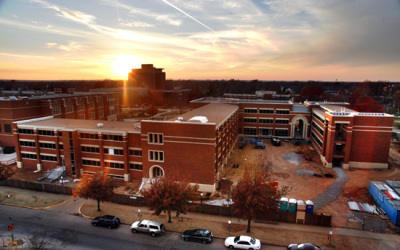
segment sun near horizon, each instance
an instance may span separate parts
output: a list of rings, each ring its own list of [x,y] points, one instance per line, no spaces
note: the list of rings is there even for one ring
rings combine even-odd
[[[115,59],[111,61],[110,66],[112,70],[113,76],[117,78],[120,77],[124,77],[124,79],[127,78],[128,74],[132,69],[141,67],[140,58],[139,60],[136,56],[128,55],[118,55],[113,58]]]

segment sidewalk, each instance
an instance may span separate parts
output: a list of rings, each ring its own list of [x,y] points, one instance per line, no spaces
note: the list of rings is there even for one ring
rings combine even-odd
[[[283,223],[272,224],[252,222],[251,233],[246,233],[247,225],[247,221],[241,220],[234,218],[189,212],[176,218],[173,212],[172,223],[168,223],[168,217],[165,213],[158,216],[152,215],[152,211],[149,211],[147,207],[136,207],[116,204],[108,202],[102,202],[100,205],[101,211],[97,212],[97,202],[93,200],[89,200],[77,199],[71,196],[46,193],[0,186],[0,194],[5,194],[10,191],[15,196],[19,197],[35,196],[35,199],[25,199],[24,207],[29,207],[31,200],[39,201],[43,199],[43,209],[48,209],[70,214],[81,213],[83,216],[91,218],[99,215],[110,214],[118,216],[123,224],[131,224],[134,220],[139,220],[138,209],[141,209],[141,219],[147,219],[159,221],[165,224],[166,229],[171,231],[182,232],[187,229],[200,228],[205,228],[210,230],[217,237],[224,238],[229,236],[229,232],[227,228],[228,221],[231,220],[232,224],[230,235],[246,234],[259,239],[264,243],[272,244],[280,246],[286,246],[291,243],[311,242],[318,245],[323,246],[327,249],[400,249],[400,236],[392,234],[381,234],[353,229],[325,227],[295,224]],[[330,231],[333,231],[332,244],[335,247],[327,247],[329,244],[328,236]],[[50,206],[47,205],[51,199],[59,201],[57,204]],[[5,204],[7,200],[0,197],[1,204]],[[60,200],[64,200],[60,204]]]

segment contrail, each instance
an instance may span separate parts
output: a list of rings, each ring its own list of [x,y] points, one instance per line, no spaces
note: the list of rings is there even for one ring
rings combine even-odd
[[[187,16],[196,22],[203,26],[209,30],[214,32],[214,30],[209,27],[196,19],[181,9],[171,3],[166,0],[164,0],[162,1],[174,8]]]

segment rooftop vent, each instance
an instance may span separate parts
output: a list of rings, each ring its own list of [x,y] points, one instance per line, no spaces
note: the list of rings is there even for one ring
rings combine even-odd
[[[103,128],[104,126],[104,124],[102,123],[98,123],[97,126],[99,128]]]
[[[208,121],[207,117],[203,116],[195,116],[190,119],[188,120],[191,121],[199,122],[203,123],[207,123]]]

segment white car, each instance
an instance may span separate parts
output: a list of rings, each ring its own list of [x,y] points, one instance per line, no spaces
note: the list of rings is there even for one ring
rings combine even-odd
[[[241,235],[242,236],[230,237],[226,238],[225,242],[225,246],[231,249],[237,248],[238,249],[253,249],[253,250],[262,248],[261,247],[261,243],[259,239],[255,239],[249,236],[245,236]]]

